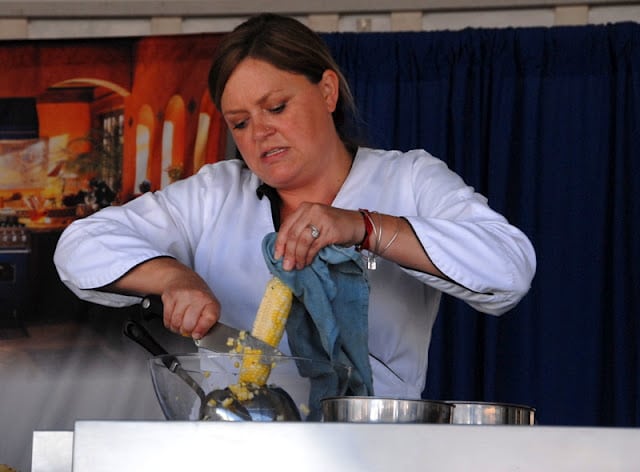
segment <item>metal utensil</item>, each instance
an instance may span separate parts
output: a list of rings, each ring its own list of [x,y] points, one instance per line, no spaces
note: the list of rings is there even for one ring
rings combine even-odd
[[[300,413],[293,400],[289,394],[281,388],[276,386],[263,386],[253,392],[253,399],[240,401],[242,405],[248,411],[253,421],[301,421]]]
[[[123,333],[128,337],[139,344],[154,356],[159,358],[169,371],[181,378],[197,395],[200,401],[198,420],[244,421],[251,421],[251,417],[245,407],[238,402],[228,389],[222,390],[214,390],[206,394],[195,379],[183,368],[177,357],[168,353],[150,334],[143,326],[133,320],[127,320],[123,327]]]
[[[240,403],[233,394],[229,388],[224,389],[217,389],[210,391],[203,400],[200,412],[200,419],[204,420],[225,421],[252,421],[252,416],[245,406]]]
[[[280,351],[261,340],[250,335],[248,332],[239,330],[218,321],[203,338],[194,341],[196,346],[216,352],[229,352],[233,350],[238,343],[242,346],[261,350],[263,355],[268,356],[281,355]],[[148,317],[162,317],[163,313],[163,305],[159,296],[155,295],[149,295],[141,300],[141,306],[143,313]]]

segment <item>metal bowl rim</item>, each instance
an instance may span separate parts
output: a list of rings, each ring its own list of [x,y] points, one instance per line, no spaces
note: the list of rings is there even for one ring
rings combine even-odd
[[[246,355],[256,355],[254,354],[247,354],[240,352],[225,352],[208,351],[204,352],[195,352],[175,353],[171,353],[154,356],[152,356],[149,360],[161,359],[169,357],[174,357],[178,359],[201,358],[227,358],[242,357]],[[305,357],[293,356],[282,354],[275,355],[259,354],[261,356],[265,358],[269,358],[289,360],[296,360],[312,362],[318,362],[347,367],[347,365],[327,360],[312,359]]]
[[[167,358],[175,358],[179,361],[190,359],[208,359],[223,358],[230,359],[241,358],[246,355],[253,355],[244,353],[230,352],[224,352],[209,351],[205,352],[195,352],[173,353],[164,354],[150,357],[147,361],[151,364]],[[282,354],[274,355],[259,354],[262,358],[278,362],[286,361],[287,362],[320,363],[337,367],[351,375],[352,367],[342,363],[323,359],[314,359],[306,357],[294,356]]]
[[[473,406],[484,406],[505,407],[512,408],[525,409],[531,411],[537,411],[534,407],[528,405],[520,404],[499,402],[477,401],[464,401],[446,400],[445,403],[453,404],[455,406],[466,406],[464,405]]]
[[[448,402],[437,400],[421,399],[399,398],[395,397],[379,396],[332,396],[321,399],[321,402],[337,401],[350,400],[371,400],[405,402],[412,402],[426,404],[436,404],[446,406],[450,406],[455,408],[455,406]]]

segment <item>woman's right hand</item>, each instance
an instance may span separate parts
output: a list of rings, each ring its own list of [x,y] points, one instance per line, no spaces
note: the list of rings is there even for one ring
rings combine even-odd
[[[115,282],[105,289],[123,293],[133,293],[145,295],[159,295],[164,303],[163,320],[165,327],[184,336],[188,336],[198,339],[202,338],[218,320],[220,316],[220,303],[202,278],[194,271],[175,259],[168,257],[159,257],[145,262],[137,266]]]
[[[197,282],[190,285],[187,281],[181,280],[179,285],[170,285],[161,294],[164,307],[163,314],[163,320],[165,327],[184,336],[189,336],[195,339],[201,339],[218,320],[220,315],[220,303],[205,284],[202,286]],[[202,279],[194,273],[198,279]]]

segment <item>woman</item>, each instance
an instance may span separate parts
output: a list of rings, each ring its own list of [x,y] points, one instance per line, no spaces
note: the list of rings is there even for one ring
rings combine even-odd
[[[140,294],[160,294],[165,305],[164,322],[169,329],[199,339],[219,319],[244,330],[250,328],[269,275],[260,249],[264,235],[278,230],[274,253],[286,271],[307,267],[321,248],[336,245],[368,249],[369,272],[369,345],[375,394],[419,398],[425,383],[429,342],[442,291],[462,299],[481,312],[498,315],[514,307],[527,292],[535,270],[535,254],[527,237],[488,206],[485,198],[475,192],[441,162],[421,149],[405,153],[357,147],[348,134],[353,102],[346,82],[319,36],[294,19],[264,13],[247,21],[224,39],[216,52],[209,80],[210,93],[229,127],[243,160],[233,159],[204,167],[198,174],[155,193],[148,193],[122,207],[110,207],[71,225],[62,235],[54,258],[63,281],[81,297],[94,302],[117,306],[138,302]],[[285,338],[280,349],[288,352]]]

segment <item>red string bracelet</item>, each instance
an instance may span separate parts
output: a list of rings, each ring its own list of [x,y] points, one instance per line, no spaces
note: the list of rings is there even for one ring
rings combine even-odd
[[[374,230],[374,225],[368,210],[364,209],[359,209],[364,221],[365,227],[365,233],[364,237],[360,243],[356,246],[356,250],[359,251],[365,250],[369,250],[369,242],[370,236]]]

